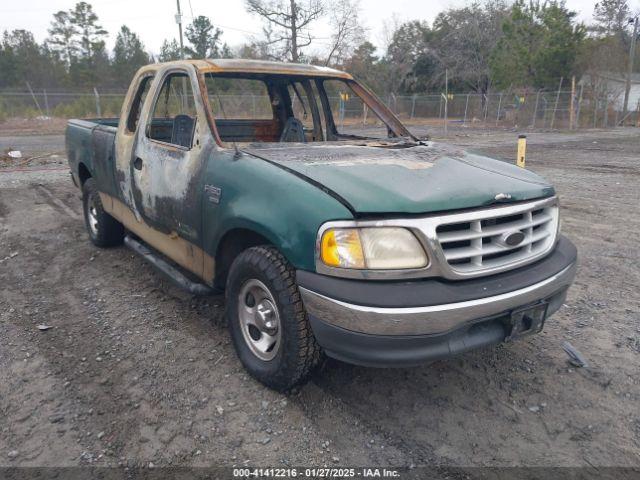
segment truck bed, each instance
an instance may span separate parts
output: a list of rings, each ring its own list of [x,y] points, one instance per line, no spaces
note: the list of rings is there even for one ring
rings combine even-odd
[[[65,134],[66,138],[67,154],[72,175],[77,184],[81,183],[85,175],[90,172],[93,177],[100,182],[99,189],[118,198],[114,174],[114,165],[115,139],[119,120],[115,118],[99,118],[95,119],[72,119],[68,121]]]

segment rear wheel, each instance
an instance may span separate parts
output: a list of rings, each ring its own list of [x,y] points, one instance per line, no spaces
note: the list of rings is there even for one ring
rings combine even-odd
[[[84,183],[82,187],[83,199],[83,208],[85,224],[91,241],[98,247],[108,247],[118,245],[122,243],[124,236],[124,226],[104,210],[94,179],[88,178]]]
[[[260,246],[250,248],[241,253],[232,264],[227,281],[226,296],[227,318],[233,343],[240,360],[252,376],[271,388],[283,391],[304,380],[319,361],[320,351],[310,327],[295,280],[295,270],[274,247]]]

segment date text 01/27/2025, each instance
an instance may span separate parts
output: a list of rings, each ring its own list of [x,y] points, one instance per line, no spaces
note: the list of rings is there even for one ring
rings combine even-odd
[[[233,477],[241,479],[260,478],[400,478],[400,473],[398,470],[383,468],[339,468],[334,468],[243,468],[233,468]]]

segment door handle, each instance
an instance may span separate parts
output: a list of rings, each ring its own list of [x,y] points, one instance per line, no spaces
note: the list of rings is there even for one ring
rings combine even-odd
[[[134,161],[134,168],[138,170],[141,170],[142,168],[143,162],[141,158],[137,157]]]

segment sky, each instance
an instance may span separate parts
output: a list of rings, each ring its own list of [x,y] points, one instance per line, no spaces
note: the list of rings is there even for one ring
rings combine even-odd
[[[102,25],[110,34],[106,45],[111,49],[120,26],[125,24],[140,36],[149,52],[157,54],[164,39],[178,38],[178,30],[175,20],[176,0],[87,0],[94,8]],[[367,29],[369,39],[378,47],[384,45],[384,25],[394,17],[401,21],[419,19],[431,23],[437,14],[446,8],[463,6],[469,1],[461,0],[360,0],[361,10],[361,22]],[[193,16],[204,15],[209,17],[213,23],[223,30],[222,40],[233,47],[260,37],[262,22],[246,12],[244,0],[180,0],[185,23],[190,22]],[[0,30],[26,29],[32,31],[39,43],[47,37],[47,31],[55,11],[71,9],[77,0],[24,0],[18,1],[0,0]],[[568,7],[578,13],[578,18],[586,23],[590,21],[596,0],[567,0]],[[318,51],[328,44],[330,31],[326,21],[320,21],[312,31],[317,37],[316,43]],[[628,0],[632,10],[640,12],[640,0]]]

